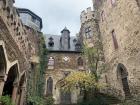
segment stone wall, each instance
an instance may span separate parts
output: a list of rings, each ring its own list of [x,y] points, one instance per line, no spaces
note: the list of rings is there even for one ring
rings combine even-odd
[[[4,62],[5,67],[4,68],[0,68],[0,87],[0,95],[2,95],[3,90],[5,82],[7,79],[10,71],[12,67],[15,67],[15,72],[17,76],[16,81],[16,86],[15,83],[13,85],[14,87],[12,95],[13,102],[14,102],[19,105],[19,104],[22,105],[24,101],[24,96],[25,96],[24,92],[22,92],[17,94],[17,92],[19,89],[24,87],[24,91],[25,91],[26,87],[27,73],[30,69],[31,71],[31,62],[35,63],[39,63],[33,59],[31,59],[35,57],[33,56],[38,56],[38,37],[41,33],[34,30],[23,25],[21,19],[20,21],[19,15],[15,7],[13,6],[14,0],[0,0],[0,48],[2,49],[1,51],[0,49],[0,55],[2,55],[3,59],[0,59],[0,62]],[[22,80],[22,86],[19,86],[21,82]],[[22,100],[18,97],[22,96]],[[0,63],[0,65],[2,64],[4,63]],[[1,54],[1,53],[5,53],[3,54]],[[1,72],[5,72],[3,73],[1,73]],[[19,102],[20,99],[20,104]]]
[[[49,59],[49,57],[53,57],[54,59],[54,69],[50,69],[46,68],[46,86],[44,94],[46,97],[47,89],[47,81],[50,76],[53,80],[53,97],[55,100],[55,104],[60,104],[61,102],[60,88],[59,87],[58,88],[56,84],[58,84],[58,82],[65,78],[67,74],[68,74],[75,71],[82,70],[82,72],[84,69],[85,64],[84,64],[82,69],[81,68],[81,66],[79,70],[79,68],[77,63],[78,63],[77,61],[79,57],[82,57],[81,53],[69,52],[49,52],[48,57]],[[78,97],[78,92],[80,91],[75,91],[71,92],[71,102],[72,104],[77,103]],[[69,58],[67,59],[69,60],[65,60],[65,57]]]
[[[84,22],[81,18],[81,25],[80,32],[79,34],[82,40],[84,45],[86,45],[87,48],[97,49],[98,50],[96,55],[98,55],[97,59],[96,57],[95,60],[96,58],[97,62],[93,61],[93,62],[98,64],[98,65],[97,69],[98,68],[97,72],[100,76],[100,72],[102,72],[102,70],[104,67],[104,58],[102,46],[102,42],[100,38],[101,38],[100,36],[100,32],[99,28],[98,19],[96,19],[96,15],[95,11],[90,11],[92,12],[86,12],[86,14],[87,14],[91,17],[89,18],[84,20]],[[87,54],[86,56],[87,61],[86,64],[86,69],[89,70],[89,68],[91,69],[95,69],[96,68],[92,68],[88,66],[92,64],[89,64],[88,60],[92,58],[89,58],[87,60]],[[89,26],[90,28],[90,33],[89,31],[90,36],[91,37],[87,38],[86,33],[87,35],[86,30]],[[81,14],[82,17],[83,13],[83,11]],[[93,57],[92,61],[94,59],[94,58]]]
[[[103,44],[103,50],[105,58],[106,68],[106,75],[101,79],[106,80],[106,83],[112,87],[120,91],[121,91],[121,95],[124,96],[124,93],[122,83],[118,77],[118,73],[117,68],[119,63],[123,64],[125,67],[128,74],[128,83],[132,95],[137,94],[139,93],[140,85],[140,76],[139,78],[140,72],[140,62],[139,58],[140,54],[140,31],[139,33],[140,27],[140,9],[136,0],[117,0],[113,3],[111,3],[111,0],[105,0],[101,2],[97,2],[96,0],[93,0],[96,11],[98,17],[101,35],[101,39]],[[116,39],[118,44],[118,48],[115,48],[113,41],[112,32],[114,31]]]
[[[78,62],[77,61],[79,57],[81,57],[80,53],[76,53],[72,52],[73,53],[61,52],[56,53],[58,52],[54,53],[51,53],[47,56],[49,57],[53,57],[55,61],[54,66],[54,67],[56,70],[59,69],[72,69],[76,70],[77,69],[78,71],[78,63],[77,65]],[[68,60],[66,61],[65,62],[65,57],[68,57]]]

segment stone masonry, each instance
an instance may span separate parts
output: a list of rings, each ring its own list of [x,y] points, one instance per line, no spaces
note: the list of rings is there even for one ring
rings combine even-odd
[[[75,91],[76,89],[73,91],[69,93],[63,93],[58,85],[56,85],[63,81],[62,80],[72,72],[79,71],[85,71],[85,66],[84,59],[82,56],[81,47],[81,43],[80,43],[78,38],[76,37],[72,37],[70,36],[70,32],[66,27],[61,31],[61,35],[46,35],[46,43],[48,50],[48,65],[46,71],[46,86],[44,94],[46,97],[51,96],[53,96],[56,105],[67,105],[76,104],[78,100],[79,94],[79,90]]]
[[[29,70],[30,72],[31,68],[31,63],[38,63],[38,44],[37,46],[38,40],[38,36],[42,33],[37,31],[24,25],[20,19],[19,15],[16,9],[13,5],[15,1],[13,0],[0,0],[0,95],[10,95],[13,101],[16,105],[23,105],[25,101],[25,95],[27,80],[27,75]]]
[[[104,78],[102,78],[108,85],[114,89],[116,89],[118,94],[120,94],[123,98],[127,98],[133,96],[137,96],[140,92],[140,4],[139,6],[140,1],[138,0],[93,0],[95,12],[96,14],[96,18],[99,22],[99,27],[100,31],[101,39],[103,46],[104,57],[105,57],[106,70]]]

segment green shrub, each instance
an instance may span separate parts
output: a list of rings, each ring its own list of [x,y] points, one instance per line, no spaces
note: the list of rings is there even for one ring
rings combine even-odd
[[[51,96],[50,96],[46,98],[46,104],[44,105],[54,105],[54,98]]]
[[[13,104],[11,99],[10,96],[1,96],[0,99],[1,104],[0,105],[16,105],[14,104]]]
[[[28,104],[31,105],[44,105],[45,103],[44,99],[37,96],[33,96],[35,97],[29,97],[28,100]]]

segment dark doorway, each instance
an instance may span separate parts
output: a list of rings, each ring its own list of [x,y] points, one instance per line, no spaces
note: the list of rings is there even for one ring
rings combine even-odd
[[[69,92],[63,92],[61,89],[61,98],[60,96],[61,100],[61,104],[71,104],[71,93]]]
[[[12,97],[13,87],[14,83],[17,78],[17,65],[15,65],[11,67],[8,73],[8,76],[6,81],[4,85],[3,94],[4,95],[10,95],[8,96]]]
[[[5,75],[6,69],[6,61],[4,51],[2,46],[0,46],[0,75],[1,77]]]
[[[131,95],[129,86],[128,81],[128,74],[127,70],[123,64],[119,64],[118,67],[118,76],[121,80],[123,89],[125,96],[126,100],[128,97],[129,99]]]
[[[48,96],[52,95],[53,89],[53,80],[50,76],[49,79],[47,81],[47,94],[46,92],[47,96]]]

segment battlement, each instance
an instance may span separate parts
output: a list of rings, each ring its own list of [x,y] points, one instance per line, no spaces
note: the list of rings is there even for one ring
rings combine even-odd
[[[84,23],[89,20],[94,18],[94,11],[90,8],[92,7],[88,7],[87,9],[82,11],[80,16],[81,24]]]

